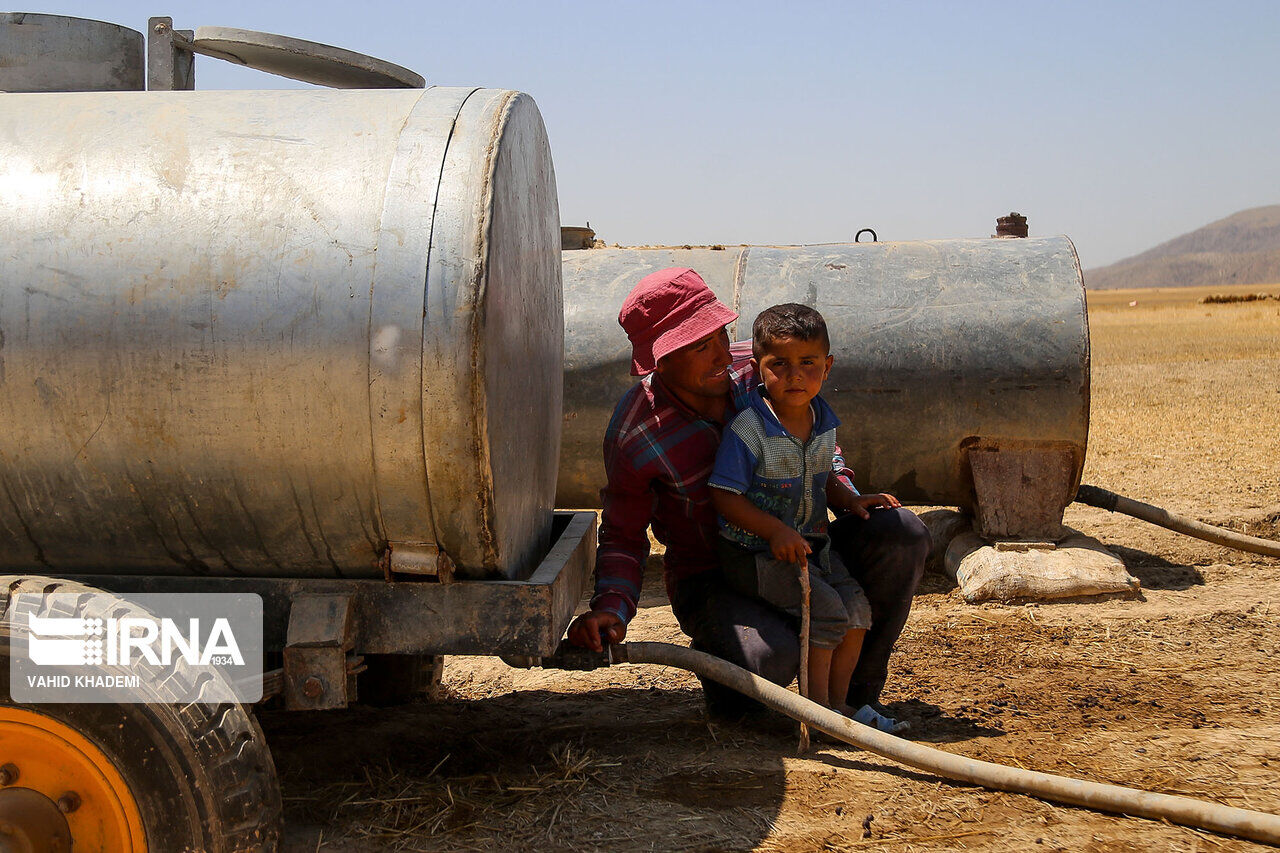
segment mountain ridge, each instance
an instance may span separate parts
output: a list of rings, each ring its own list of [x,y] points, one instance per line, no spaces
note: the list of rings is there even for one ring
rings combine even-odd
[[[1167,241],[1137,255],[1085,272],[1086,288],[1093,289],[1268,284],[1280,282],[1280,204],[1243,210]]]

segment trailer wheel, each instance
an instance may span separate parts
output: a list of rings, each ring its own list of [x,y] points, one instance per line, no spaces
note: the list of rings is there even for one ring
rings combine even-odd
[[[25,832],[36,850],[75,850],[146,851],[209,851],[215,853],[276,850],[281,832],[281,799],[273,761],[255,717],[240,704],[165,701],[178,695],[173,686],[191,674],[183,662],[149,680],[147,704],[72,703],[19,705],[10,697],[9,662],[13,640],[27,629],[7,618],[12,597],[20,593],[80,593],[74,608],[51,611],[45,615],[95,617],[142,615],[142,608],[83,585],[44,578],[0,577],[0,784],[0,833],[7,829],[20,840]],[[10,840],[0,834],[0,849]]]
[[[360,674],[357,691],[358,701],[377,707],[389,707],[438,698],[443,670],[443,656],[406,654],[368,654],[364,656],[365,671]]]

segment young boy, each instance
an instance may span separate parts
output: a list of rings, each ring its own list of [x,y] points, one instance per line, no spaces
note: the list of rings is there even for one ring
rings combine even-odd
[[[738,414],[724,433],[709,482],[720,523],[719,553],[728,583],[739,591],[760,598],[798,618],[802,611],[798,566],[807,563],[810,581],[810,641],[807,673],[810,699],[883,731],[896,732],[906,727],[865,705],[855,710],[846,706],[849,685],[872,614],[864,592],[830,548],[827,532],[828,505],[866,517],[870,508],[901,506],[891,494],[859,495],[830,474],[839,419],[818,393],[833,364],[825,321],[815,309],[789,302],[762,311],[753,324],[753,358],[762,384],[751,394],[751,405]]]

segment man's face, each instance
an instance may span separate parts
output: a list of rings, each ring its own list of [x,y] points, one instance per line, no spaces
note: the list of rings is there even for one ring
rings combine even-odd
[[[678,392],[697,397],[713,398],[726,396],[730,390],[728,368],[731,363],[728,332],[723,328],[665,356],[658,361],[656,371],[667,386]]]

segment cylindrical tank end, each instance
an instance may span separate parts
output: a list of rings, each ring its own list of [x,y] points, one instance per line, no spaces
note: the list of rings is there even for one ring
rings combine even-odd
[[[18,12],[0,12],[0,78],[0,93],[135,91],[144,90],[144,46],[142,33],[115,24],[75,17]]]

